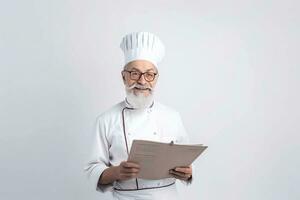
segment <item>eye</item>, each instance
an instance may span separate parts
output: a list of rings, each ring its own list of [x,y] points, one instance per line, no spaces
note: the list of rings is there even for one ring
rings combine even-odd
[[[145,74],[147,78],[152,79],[154,78],[155,74],[150,72],[149,72]]]
[[[133,72],[132,70],[131,75],[136,76],[137,76],[141,73],[134,71]]]

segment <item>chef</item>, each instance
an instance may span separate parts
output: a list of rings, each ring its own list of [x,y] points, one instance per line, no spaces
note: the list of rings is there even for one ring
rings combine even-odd
[[[165,49],[163,44],[157,36],[148,32],[134,32],[124,36],[120,45],[125,57],[125,63],[121,75],[125,87],[126,97],[123,101],[117,104],[97,117],[94,136],[91,157],[84,169],[93,188],[100,192],[111,191],[115,199],[122,200],[162,200],[166,199],[171,200],[179,199],[176,188],[176,179],[186,183],[190,183],[192,179],[192,166],[179,166],[169,171],[172,177],[158,180],[152,180],[137,178],[140,168],[139,164],[127,161],[128,156],[133,140],[138,139],[171,143],[188,144],[188,138],[181,119],[177,111],[158,102],[154,98],[155,87],[159,76],[159,64],[164,56]]]

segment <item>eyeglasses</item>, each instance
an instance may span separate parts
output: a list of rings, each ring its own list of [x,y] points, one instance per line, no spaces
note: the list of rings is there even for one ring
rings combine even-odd
[[[130,73],[130,79],[134,80],[136,81],[140,79],[143,74],[145,79],[148,82],[150,82],[154,80],[157,74],[158,73],[150,72],[146,72],[142,73],[138,71],[133,71],[123,70],[126,72]]]

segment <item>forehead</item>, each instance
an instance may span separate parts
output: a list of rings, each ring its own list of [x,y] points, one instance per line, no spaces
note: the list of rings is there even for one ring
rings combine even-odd
[[[144,72],[144,71],[148,71],[152,70],[153,71],[157,71],[156,67],[150,62],[145,60],[136,60],[131,62],[130,62],[126,65],[126,69],[129,70],[135,70],[133,69],[138,70]]]

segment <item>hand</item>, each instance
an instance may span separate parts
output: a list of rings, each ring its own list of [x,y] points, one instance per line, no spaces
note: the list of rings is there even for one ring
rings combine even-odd
[[[190,166],[186,166],[188,167],[176,167],[175,169],[171,169],[169,172],[173,177],[178,179],[186,181],[192,177],[192,167]]]
[[[127,180],[132,178],[136,178],[138,173],[139,173],[140,166],[136,163],[132,162],[125,161],[121,162],[119,166],[116,167],[116,179],[119,180]]]

